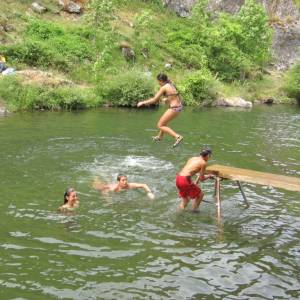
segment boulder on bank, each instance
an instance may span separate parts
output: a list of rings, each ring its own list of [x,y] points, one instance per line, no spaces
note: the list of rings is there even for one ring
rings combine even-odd
[[[31,5],[32,10],[37,13],[42,14],[46,12],[47,10],[48,9],[37,2],[33,2]]]
[[[239,97],[230,97],[228,98],[221,98],[213,102],[212,106],[231,107],[237,107],[244,108],[249,109],[247,108],[252,108],[253,105],[252,102],[244,100],[243,98]]]
[[[119,46],[121,49],[122,53],[124,57],[127,61],[134,61],[135,59],[135,53],[131,46],[130,46],[128,42],[124,41],[122,42],[121,42]]]
[[[3,116],[7,115],[9,112],[2,101],[0,99],[0,117]]]
[[[80,4],[74,1],[68,0],[59,0],[58,2],[61,7],[62,5],[62,9],[67,12],[70,13],[81,14],[83,9],[83,6]]]

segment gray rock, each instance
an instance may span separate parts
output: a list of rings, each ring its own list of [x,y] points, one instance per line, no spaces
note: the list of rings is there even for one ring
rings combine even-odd
[[[0,106],[0,116],[4,116],[8,114],[9,112],[6,107],[2,106]]]
[[[33,11],[38,13],[41,14],[46,12],[47,10],[47,8],[43,6],[36,2],[33,2],[31,5],[31,7]]]
[[[58,0],[59,4],[60,5],[61,5],[63,10],[67,12],[72,13],[80,14],[82,11],[82,6],[72,1],[67,0],[67,1],[62,0]]]
[[[274,103],[274,99],[271,97],[266,97],[262,99],[261,98],[261,102],[262,104],[271,105]]]
[[[163,4],[170,9],[174,11],[181,17],[186,17],[190,16],[190,12],[191,12],[193,6],[197,0],[162,0]]]
[[[135,54],[134,50],[129,47],[122,47],[122,50],[121,50],[124,57],[127,61],[134,61],[135,59]]]
[[[231,97],[227,98],[221,98],[213,102],[212,106],[216,106],[233,107],[247,108],[252,108],[252,102],[244,100],[243,98],[239,97]]]

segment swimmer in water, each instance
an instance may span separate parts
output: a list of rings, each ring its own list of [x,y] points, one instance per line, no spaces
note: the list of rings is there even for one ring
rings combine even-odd
[[[179,207],[183,211],[191,199],[195,199],[192,206],[193,210],[197,210],[203,198],[204,194],[200,188],[196,185],[200,182],[198,181],[203,181],[214,178],[215,176],[211,174],[205,176],[205,171],[207,162],[210,158],[213,152],[209,149],[203,149],[199,155],[200,156],[190,158],[180,172],[176,175],[176,185],[180,196],[182,200]],[[196,174],[198,172],[198,176],[194,183],[192,180],[192,176]]]
[[[129,183],[126,175],[120,174],[117,177],[117,181],[116,183],[108,184],[101,183],[98,179],[93,182],[93,188],[97,190],[104,192],[102,193],[115,192],[119,192],[131,189],[143,189],[147,194],[147,195],[150,199],[154,199],[156,197],[155,196],[151,191],[147,184],[139,183]]]
[[[73,188],[69,188],[65,191],[64,196],[64,204],[58,208],[58,211],[64,212],[68,211],[72,211],[79,206],[79,202],[78,198],[77,193]]]
[[[177,147],[182,140],[184,138],[166,125],[173,119],[177,117],[182,110],[183,109],[183,105],[181,101],[181,98],[174,84],[168,79],[167,75],[163,74],[159,74],[157,77],[158,82],[160,86],[159,90],[154,97],[147,100],[138,102],[137,107],[141,107],[141,106],[153,104],[158,102],[162,96],[166,97],[165,102],[170,106],[161,117],[158,122],[157,125],[159,132],[157,136],[153,137],[153,141],[162,141],[164,133],[168,134],[176,139],[172,147]]]

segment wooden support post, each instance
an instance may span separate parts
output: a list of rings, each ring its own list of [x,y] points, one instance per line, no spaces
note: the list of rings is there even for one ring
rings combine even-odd
[[[215,182],[214,195],[215,200],[217,196],[217,181],[215,177]]]
[[[221,179],[220,177],[216,177],[216,198],[217,214],[217,218],[218,224],[221,224],[221,205],[220,188],[220,183]]]
[[[243,190],[242,183],[241,185],[240,181],[237,181],[238,186],[240,190],[245,204],[247,208],[250,206],[248,201],[247,200],[246,196]]]

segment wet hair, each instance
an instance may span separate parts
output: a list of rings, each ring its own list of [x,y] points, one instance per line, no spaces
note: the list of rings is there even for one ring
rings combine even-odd
[[[161,73],[157,75],[157,80],[160,81],[165,82],[169,82],[168,76],[166,74],[162,73]]]
[[[117,177],[117,181],[120,181],[122,177],[126,177],[127,179],[127,176],[123,174],[118,174]]]
[[[71,193],[75,191],[73,188],[67,188],[64,194],[64,203],[65,205],[68,201],[67,197],[70,196]]]
[[[200,155],[200,156],[205,157],[208,155],[211,156],[212,154],[212,150],[209,148],[205,148],[201,150]]]

